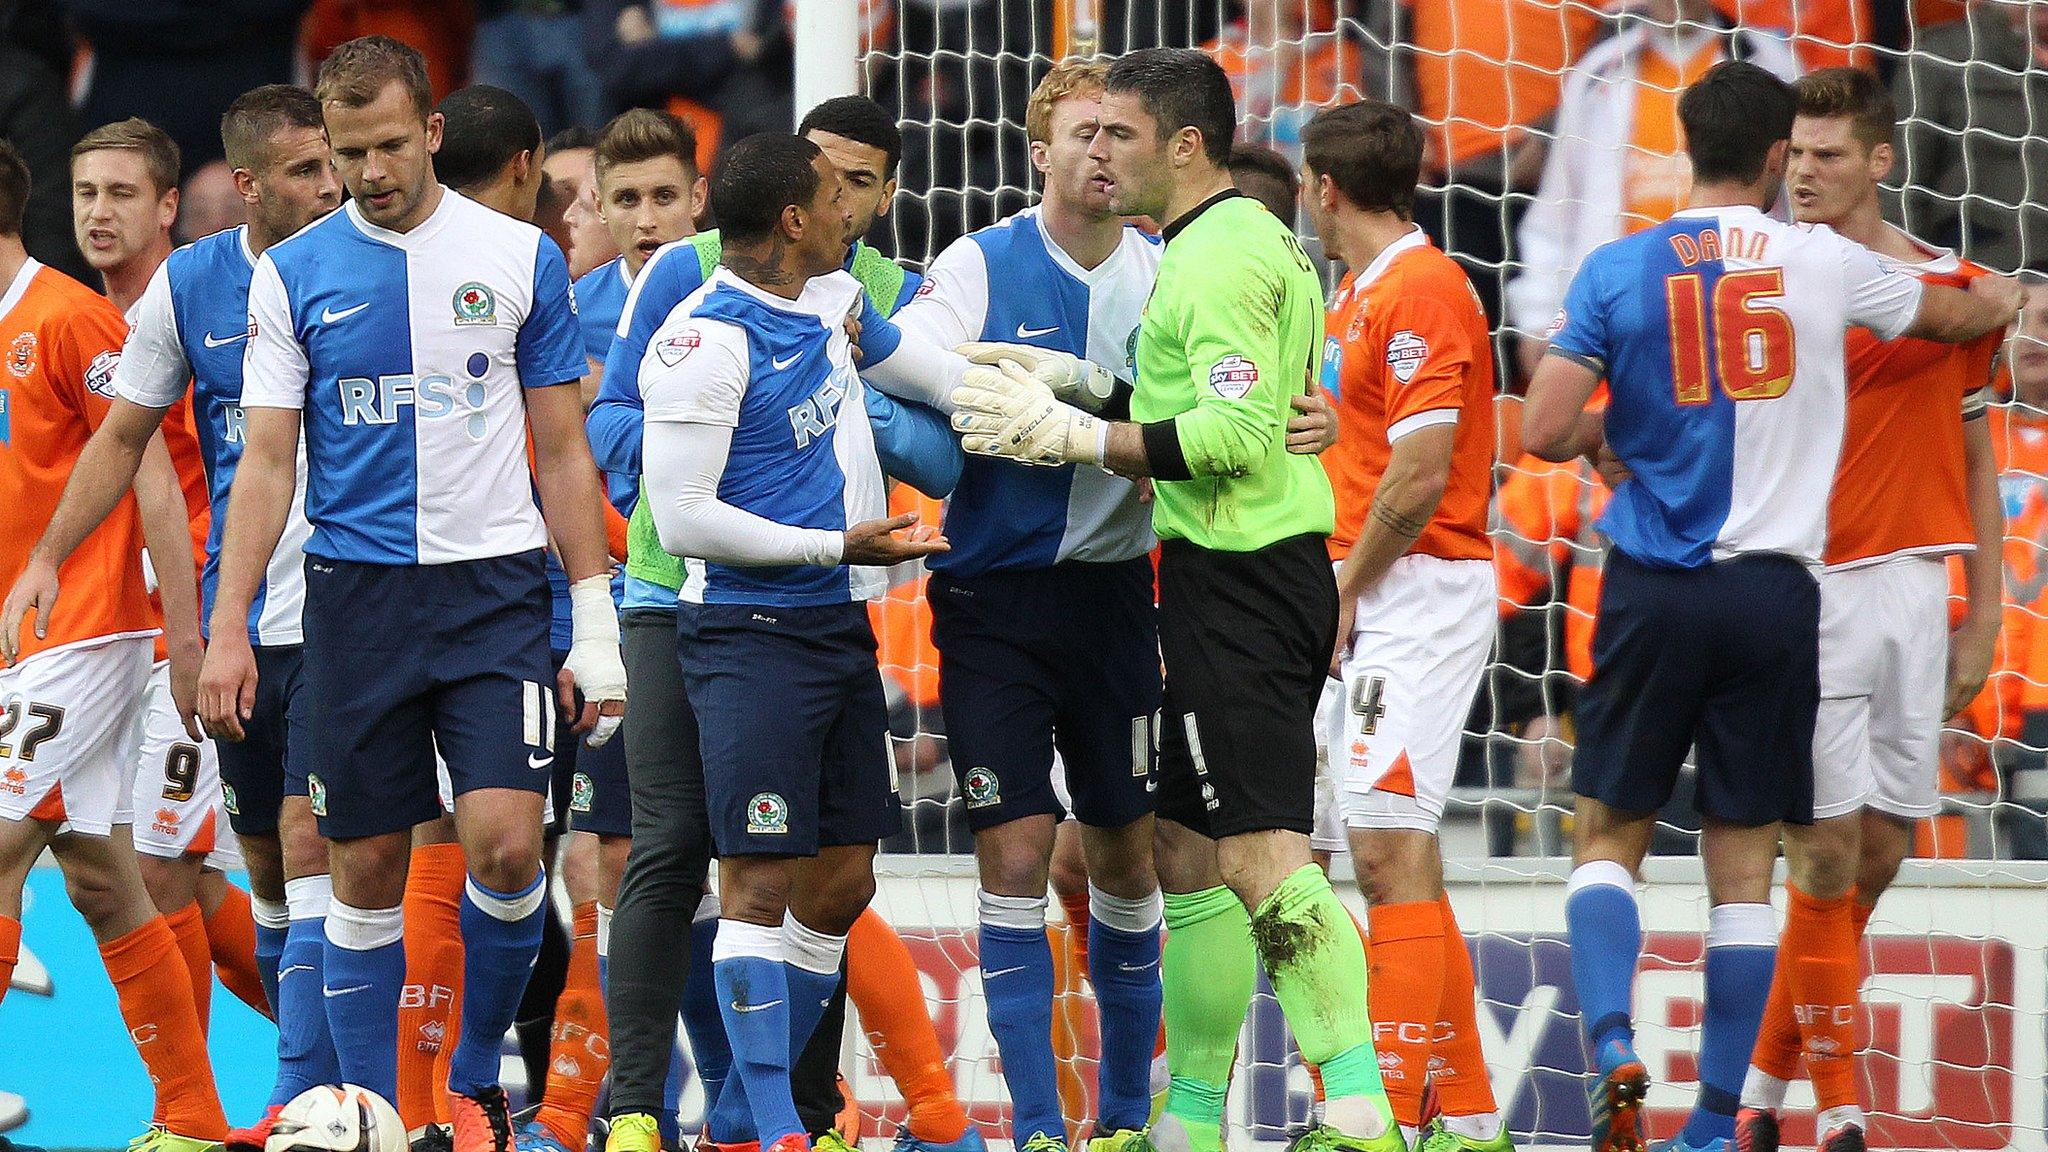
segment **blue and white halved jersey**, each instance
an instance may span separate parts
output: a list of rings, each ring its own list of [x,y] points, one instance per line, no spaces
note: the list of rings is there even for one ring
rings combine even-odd
[[[1034,206],[953,242],[935,260],[912,301],[892,319],[901,328],[948,349],[967,341],[1007,342],[1055,349],[1088,359],[1128,381],[1135,377],[1135,344],[1142,311],[1154,285],[1162,249],[1157,239],[1126,226],[1119,247],[1096,269],[1083,269],[1045,234],[1039,210]],[[991,571],[1042,569],[1067,560],[1112,562],[1146,554],[1154,544],[1150,517],[1131,482],[1092,466],[1035,467],[988,457],[970,456],[947,506],[944,529],[952,549],[927,558],[928,567],[962,579]]]
[[[844,271],[811,279],[795,301],[769,295],[721,267],[656,330],[638,375],[647,421],[715,425],[732,428],[730,446],[716,494],[720,502],[785,526],[836,531],[886,514],[882,474],[843,319],[866,302],[861,284]],[[847,603],[874,598],[887,590],[886,569],[846,566],[748,567],[693,561],[680,598],[691,602],[799,607]]]
[[[601,365],[606,361],[632,285],[632,279],[623,257],[618,257],[584,274],[574,283],[574,291],[585,356]]]
[[[527,426],[522,389],[578,382],[587,370],[563,254],[541,231],[444,189],[436,211],[410,232],[398,233],[367,223],[352,202],[262,254],[251,285],[243,405],[303,409],[310,555],[363,563],[425,565],[495,557],[542,548],[547,540],[526,455]]]
[[[1634,475],[1617,489],[1597,526],[1628,557],[1658,568],[1693,568],[1747,553],[1779,552],[1818,566],[1825,546],[1827,511],[1846,421],[1844,334],[1848,326],[1866,327],[1887,341],[1905,332],[1917,315],[1923,289],[1916,278],[1885,267],[1872,252],[1823,226],[1788,225],[1747,206],[1684,209],[1663,224],[1601,247],[1589,256],[1573,279],[1550,348],[1606,376],[1612,397],[1604,419],[1607,443]]]
[[[243,448],[242,388],[251,278],[258,258],[248,249],[246,227],[237,226],[175,250],[157,270],[134,310],[133,322],[113,383],[118,396],[145,407],[164,410],[184,401],[189,389],[210,499],[211,521],[202,576],[202,624],[208,627],[218,581],[220,551],[233,479]],[[301,616],[304,602],[303,552],[310,530],[303,511],[306,475],[303,448],[299,455],[297,486],[283,535],[269,561],[249,614],[249,640],[256,646],[293,646],[302,642]]]

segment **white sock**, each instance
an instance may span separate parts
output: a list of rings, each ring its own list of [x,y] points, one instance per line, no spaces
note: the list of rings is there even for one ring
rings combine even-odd
[[[1362,1095],[1357,1096],[1333,1097],[1326,1100],[1326,1124],[1347,1136],[1369,1140],[1377,1137],[1386,1131],[1391,1119],[1373,1107],[1370,1099]]]
[[[1489,1141],[1498,1136],[1503,1122],[1499,1112],[1494,1111],[1461,1116],[1443,1116],[1442,1120],[1445,1128],[1455,1134],[1479,1141]]]
[[[1864,1114],[1860,1106],[1851,1104],[1825,1110],[1817,1114],[1815,1132],[1824,1138],[1829,1133],[1841,1128],[1853,1126],[1859,1128],[1867,1127]]]
[[[1747,1069],[1740,1095],[1740,1106],[1775,1111],[1782,1109],[1788,1088],[1788,1081],[1769,1074],[1753,1065]]]

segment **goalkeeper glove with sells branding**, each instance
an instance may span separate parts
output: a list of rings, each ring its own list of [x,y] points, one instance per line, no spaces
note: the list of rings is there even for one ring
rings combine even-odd
[[[586,699],[601,706],[608,702],[625,703],[627,684],[620,652],[620,630],[608,574],[599,574],[577,581],[570,586],[572,642],[565,664]],[[610,740],[623,722],[623,715],[604,715],[601,709],[598,720],[585,741],[589,747],[598,747]]]
[[[1018,344],[987,342],[969,342],[956,347],[955,351],[975,364],[995,366],[1006,360],[1016,363],[1030,376],[1045,385],[1057,399],[1092,413],[1101,413],[1116,396],[1118,381],[1108,370],[1090,361],[1065,352]]]
[[[1069,462],[1101,465],[1109,424],[1057,399],[1045,385],[1013,361],[997,367],[977,366],[969,369],[962,384],[952,392],[952,427],[961,434],[962,447],[969,453],[1015,460],[1025,464],[1053,466]]]

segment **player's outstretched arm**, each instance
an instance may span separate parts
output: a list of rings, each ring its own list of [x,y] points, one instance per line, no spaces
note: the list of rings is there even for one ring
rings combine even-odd
[[[25,569],[0,608],[0,655],[9,665],[14,661],[22,617],[31,610],[35,611],[37,636],[46,636],[49,615],[59,595],[58,570],[83,541],[108,517],[135,480],[146,447],[162,421],[165,412],[115,398],[106,417],[81,452],[52,519],[32,551]]]
[[[295,495],[301,412],[295,408],[245,406],[244,449],[231,487],[226,526],[223,532],[210,636],[200,676],[199,715],[210,733],[220,739],[241,740],[243,723],[253,712],[258,671],[248,637],[247,615],[286,525]]]
[[[586,698],[597,703],[599,718],[586,742],[594,747],[607,743],[622,722],[626,700],[626,679],[619,651],[619,632],[615,604],[611,596],[609,551],[605,531],[603,490],[586,436],[579,390],[571,385],[525,389],[526,410],[535,445],[536,479],[543,515],[570,582],[573,639],[566,664]]]
[[[1524,450],[1542,459],[1562,463],[1597,451],[1604,442],[1604,419],[1601,413],[1585,411],[1585,406],[1599,382],[1600,374],[1577,358],[1554,350],[1543,356],[1530,383],[1522,414],[1522,438]]]
[[[203,650],[199,627],[200,608],[187,506],[174,464],[160,434],[148,437],[133,483],[145,542],[156,576],[162,608],[173,701],[183,725],[195,741],[203,737],[197,715],[196,696]]]
[[[2022,292],[2017,281],[2005,276],[1985,275],[1972,279],[1967,290],[1939,285],[1927,285],[1922,295],[1918,313],[1903,335],[1945,343],[1965,343],[2008,326],[2018,317]]]

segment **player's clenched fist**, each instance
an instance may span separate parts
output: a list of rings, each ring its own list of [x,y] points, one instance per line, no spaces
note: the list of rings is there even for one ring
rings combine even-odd
[[[977,366],[969,370],[951,396],[955,411],[951,422],[967,452],[1016,460],[1029,465],[1056,465],[1069,462],[1101,464],[1108,424],[1084,411],[1059,401],[1046,386],[1013,361],[1006,360],[998,367]]]
[[[1090,361],[1062,351],[1019,344],[977,341],[960,344],[954,350],[974,364],[997,367],[1006,361],[1017,365],[1030,377],[1045,385],[1057,399],[1093,413],[1101,413],[1111,402],[1117,393],[1117,380],[1108,370]]]
[[[950,549],[950,543],[932,527],[919,525],[916,514],[907,513],[898,516],[861,522],[845,530],[843,536],[841,562],[849,565],[888,566]],[[908,533],[899,537],[896,533],[907,529]]]
[[[573,675],[586,700],[597,704],[598,717],[585,742],[590,747],[601,746],[610,740],[624,720],[627,689],[626,676],[620,653],[619,627],[608,574],[598,574],[574,582],[570,588],[573,641],[563,667]]]

